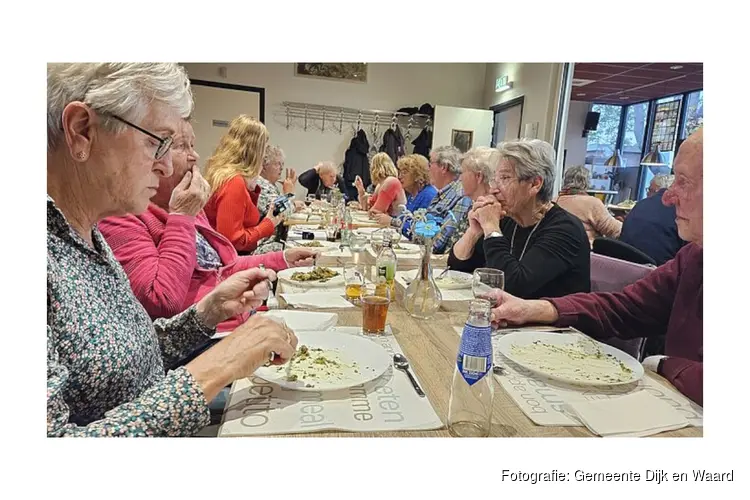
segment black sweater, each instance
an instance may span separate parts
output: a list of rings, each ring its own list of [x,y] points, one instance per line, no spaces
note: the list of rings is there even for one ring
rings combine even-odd
[[[308,190],[308,194],[312,194],[316,196],[316,199],[320,199],[333,189],[327,188],[321,181],[317,171],[313,168],[302,173],[298,178],[299,183]],[[343,178],[339,175],[337,175],[337,182],[338,188],[342,193],[346,194]]]
[[[520,298],[533,299],[544,297],[558,297],[579,292],[590,292],[590,244],[584,228],[579,219],[555,204],[548,212],[530,238],[522,261],[518,260],[534,226],[517,228],[512,250],[511,241],[516,222],[506,216],[500,223],[503,236],[488,239],[485,243],[483,236],[476,244],[472,256],[465,261],[459,260],[451,248],[448,263],[451,269],[471,273],[478,267],[488,267],[505,271],[505,291]]]

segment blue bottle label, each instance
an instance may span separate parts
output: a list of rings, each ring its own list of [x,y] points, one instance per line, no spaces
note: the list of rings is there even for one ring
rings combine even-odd
[[[482,379],[492,368],[492,355],[491,332],[490,326],[484,327],[477,327],[466,324],[463,331],[457,357],[457,366],[459,371],[464,379],[470,386]]]

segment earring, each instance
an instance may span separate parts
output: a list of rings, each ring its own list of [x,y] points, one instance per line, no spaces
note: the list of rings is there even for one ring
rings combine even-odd
[[[87,155],[85,152],[81,151],[79,151],[76,155],[77,158],[82,161],[86,159]]]

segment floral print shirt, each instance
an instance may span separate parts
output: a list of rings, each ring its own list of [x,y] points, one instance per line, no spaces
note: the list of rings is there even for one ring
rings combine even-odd
[[[260,213],[264,216],[271,205],[281,194],[277,186],[273,184],[263,177],[259,175],[257,183],[261,188],[261,192],[259,196],[257,206]],[[284,249],[281,243],[274,241],[276,235],[262,239],[259,241],[255,251],[253,251],[253,255],[258,255],[278,251]]]
[[[47,196],[47,436],[192,436],[209,423],[209,408],[200,386],[184,367],[165,373],[165,364],[176,362],[207,341],[214,332],[200,322],[194,306],[172,318],[152,321],[132,292],[127,277],[98,229],[92,230],[93,248],[74,231],[52,199]]]

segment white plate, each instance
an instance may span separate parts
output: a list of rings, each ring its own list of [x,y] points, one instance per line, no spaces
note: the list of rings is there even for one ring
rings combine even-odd
[[[458,271],[450,270],[440,279],[436,279],[442,274],[443,269],[433,269],[433,276],[439,289],[444,290],[450,290],[471,289],[472,285],[473,276],[474,275]],[[404,275],[404,282],[408,285],[415,279],[420,270],[416,270],[408,271],[408,273]]]
[[[393,248],[394,252],[398,255],[403,254],[416,254],[421,253],[421,247],[418,245],[410,243],[399,242],[398,244],[400,248]]]
[[[499,352],[515,363],[531,371],[565,383],[578,385],[597,386],[623,385],[638,381],[645,374],[641,363],[629,355],[611,346],[601,343],[578,334],[568,334],[528,331],[505,334],[497,339],[497,347]],[[629,378],[622,378],[617,374],[618,380],[609,381],[605,380],[588,379],[584,376],[574,374],[574,369],[584,370],[586,361],[565,357],[555,359],[557,366],[546,366],[539,364],[543,358],[537,356],[534,360],[524,359],[512,349],[515,346],[523,348],[538,341],[553,346],[559,346],[574,348],[578,342],[595,352],[594,345],[605,355],[611,355],[610,359],[621,362],[625,367],[631,370]],[[590,371],[584,371],[588,376],[592,376]]]
[[[326,357],[334,357],[350,367],[333,371],[338,376],[321,374],[318,378],[300,378],[292,383],[286,380],[286,365],[263,367],[256,370],[255,375],[265,380],[276,384],[285,389],[301,391],[330,391],[344,389],[372,381],[384,374],[392,363],[389,355],[382,346],[371,340],[360,335],[326,331],[300,331],[296,332],[299,341],[298,347],[305,345],[309,348],[320,348],[324,350]],[[307,387],[308,383],[314,387]]]
[[[324,253],[328,253],[334,251],[339,251],[340,247],[340,243],[318,240],[292,240],[287,243],[287,246],[292,248],[296,247],[300,247],[307,248],[311,250],[318,250]],[[316,241],[322,245],[319,247],[305,247],[301,244],[305,243],[309,243],[311,241]]]
[[[277,278],[295,286],[304,287],[333,287],[342,285],[345,283],[343,271],[343,268],[339,267],[330,267],[330,269],[339,273],[340,274],[324,282],[318,281],[296,281],[291,279],[291,276],[296,272],[309,272],[313,270],[313,266],[290,268],[277,272]],[[324,268],[329,266],[320,266]]]
[[[382,232],[383,228],[375,227],[368,227],[366,228],[359,228],[355,230],[355,232],[361,234],[370,235],[375,232],[378,231]]]

